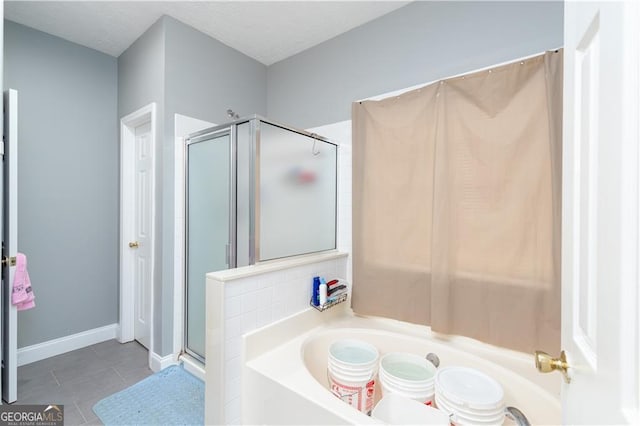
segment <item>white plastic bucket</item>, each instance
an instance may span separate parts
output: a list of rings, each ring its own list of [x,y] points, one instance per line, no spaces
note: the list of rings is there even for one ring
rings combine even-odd
[[[504,423],[505,416],[503,411],[497,412],[490,415],[485,415],[469,414],[464,412],[457,408],[453,408],[442,400],[440,395],[436,393],[435,400],[435,404],[437,408],[446,413],[452,415],[451,419],[453,424],[458,426],[469,425],[485,426],[500,425]]]
[[[498,382],[480,371],[465,367],[450,367],[439,370],[435,380],[436,394],[435,402],[439,408],[453,415],[452,422],[458,425],[466,425],[470,424],[487,426],[492,425],[501,425],[504,421],[504,390]]]
[[[396,394],[388,394],[381,399],[372,412],[372,417],[390,425],[431,425],[450,426],[449,416],[445,413],[441,411],[412,400],[402,397]]]
[[[485,413],[495,411],[500,411],[504,409],[504,391],[501,385],[492,378],[477,370],[465,367],[449,367],[438,370],[435,382],[438,393],[454,407],[460,407],[472,412]]]
[[[436,367],[432,363],[417,355],[408,353],[390,353],[383,356],[380,361],[380,367],[379,378],[382,388],[383,394],[395,393],[404,397],[415,400],[427,405],[432,405],[434,400],[435,387],[434,383],[436,371]]]
[[[470,409],[462,406],[457,406],[446,399],[436,390],[435,400],[438,407],[442,406],[443,407],[460,414],[463,417],[475,419],[479,421],[490,421],[496,418],[503,417],[504,415],[504,409],[498,408],[491,410],[483,411]]]
[[[375,383],[379,354],[374,346],[366,342],[353,339],[346,339],[333,342],[329,349],[328,364],[328,376],[331,392],[345,402],[363,413],[370,415],[374,404]]]
[[[407,392],[397,388],[391,387],[381,379],[379,381],[383,396],[388,396],[393,394],[409,399],[416,401],[429,406],[433,405],[434,399],[434,392],[432,391],[423,392],[423,393],[412,391]]]
[[[428,389],[433,390],[435,389],[435,381],[417,382],[411,382],[397,378],[397,377],[390,375],[382,368],[380,368],[379,375],[380,377],[384,377],[386,383],[391,386],[409,390],[423,391]]]

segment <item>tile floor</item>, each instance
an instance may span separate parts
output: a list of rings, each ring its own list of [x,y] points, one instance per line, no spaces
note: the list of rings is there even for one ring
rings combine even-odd
[[[148,351],[137,342],[121,344],[114,339],[20,367],[18,369],[18,399],[16,404],[64,404],[65,416],[65,425],[102,425],[92,410],[93,405],[103,398],[128,387],[154,373],[148,367]]]

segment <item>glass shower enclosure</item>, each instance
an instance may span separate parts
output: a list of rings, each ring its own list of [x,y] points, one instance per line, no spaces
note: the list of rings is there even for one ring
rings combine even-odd
[[[185,141],[185,313],[184,350],[199,361],[205,362],[205,275],[209,272],[234,268],[285,257],[336,249],[337,207],[337,145],[317,135],[276,123],[259,116],[253,116],[191,134]]]

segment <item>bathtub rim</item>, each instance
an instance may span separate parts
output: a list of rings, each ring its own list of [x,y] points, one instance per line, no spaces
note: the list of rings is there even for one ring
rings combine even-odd
[[[465,351],[472,350],[476,356],[486,356],[488,361],[517,375],[534,385],[560,408],[560,383],[554,377],[539,375],[533,368],[532,355],[487,344],[468,337],[444,335],[432,332],[430,327],[411,324],[386,318],[357,315],[345,304],[322,313],[310,308],[254,331],[243,336],[243,370],[242,387],[251,386],[246,381],[245,369],[249,368],[276,382],[308,400],[333,413],[346,421],[373,424],[380,423],[363,414],[355,412],[348,406],[341,407],[327,389],[318,382],[308,369],[304,361],[302,350],[306,341],[317,333],[337,328],[345,328],[345,324],[368,324],[368,326],[355,328],[379,330],[379,328],[411,337],[439,339],[442,344],[451,345],[458,350]],[[288,350],[294,351],[294,355],[285,369],[260,360],[263,356]],[[295,383],[291,377],[284,381],[280,380],[283,373],[287,377],[294,368],[301,368],[306,376],[307,383]],[[244,423],[246,404],[242,401],[241,408]],[[494,361],[496,353],[503,359],[504,363]],[[278,358],[271,358],[272,363]],[[371,327],[372,323],[376,328]]]

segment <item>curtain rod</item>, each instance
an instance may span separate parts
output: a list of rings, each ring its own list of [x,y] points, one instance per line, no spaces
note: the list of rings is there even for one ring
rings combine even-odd
[[[548,52],[558,53],[563,47],[558,47],[558,48],[546,50],[545,51],[533,54],[523,57],[509,60],[504,62],[473,70],[446,77],[440,78],[426,83],[422,83],[402,89],[358,100],[357,102],[361,103],[364,101],[377,101],[400,95],[404,93],[430,85],[439,81],[446,80],[488,70],[505,65],[527,60],[544,54]]]

